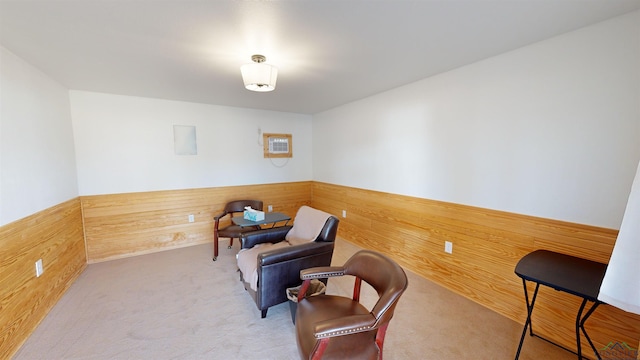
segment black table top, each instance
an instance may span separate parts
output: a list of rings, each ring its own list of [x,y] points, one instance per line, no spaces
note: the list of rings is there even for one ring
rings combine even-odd
[[[537,250],[528,254],[521,259],[516,266],[515,273],[520,277],[526,280],[536,282],[589,300],[595,302],[602,302],[597,299],[599,291],[607,266],[606,264],[545,250]]]

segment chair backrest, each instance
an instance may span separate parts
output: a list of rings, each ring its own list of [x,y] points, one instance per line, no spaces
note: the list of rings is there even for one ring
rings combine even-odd
[[[379,298],[377,302],[371,310],[371,314],[375,317],[378,324],[383,324],[389,322],[393,316],[394,310],[401,295],[406,289],[408,285],[408,280],[405,272],[396,262],[381,254],[373,251],[365,250],[361,250],[352,256],[344,265],[344,274],[355,276],[361,279],[370,285],[377,291]]]
[[[334,242],[337,234],[338,225],[340,220],[334,216],[330,216],[327,220],[322,230],[318,236],[314,241],[319,242]]]
[[[293,244],[315,241],[316,242],[333,242],[336,236],[339,220],[334,216],[323,211],[306,206],[299,207],[299,209],[294,220],[293,228],[286,234],[286,239]]]
[[[256,210],[263,211],[263,202],[259,200],[236,200],[227,203],[224,210],[226,213],[230,213],[243,212],[245,207],[248,206]]]

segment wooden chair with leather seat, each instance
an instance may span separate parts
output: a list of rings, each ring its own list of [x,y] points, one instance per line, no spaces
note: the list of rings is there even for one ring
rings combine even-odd
[[[296,334],[299,351],[302,359],[382,359],[384,337],[398,301],[409,284],[404,270],[391,259],[379,253],[367,250],[362,250],[353,255],[343,266],[318,267],[302,270],[299,275],[304,281],[299,293],[296,315]],[[320,295],[305,297],[306,289],[312,279],[329,278],[350,275],[356,278],[352,298],[333,295]],[[361,286],[363,280],[375,289],[379,297],[376,304],[369,310],[359,302]]]
[[[251,208],[262,211],[263,209],[263,202],[258,200],[236,200],[227,203],[225,206],[224,211],[218,215],[214,216],[214,250],[213,261],[216,261],[218,256],[218,241],[219,237],[226,237],[230,238],[230,242],[228,248],[232,248],[234,238],[240,238],[243,233],[251,231],[259,230],[260,226],[244,227],[244,228],[234,224],[232,222],[228,225],[220,229],[220,220],[229,214],[231,220],[236,213],[243,213],[246,206],[251,206]]]

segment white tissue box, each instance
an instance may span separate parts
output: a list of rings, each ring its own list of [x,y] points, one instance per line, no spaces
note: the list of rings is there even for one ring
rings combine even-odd
[[[265,214],[263,211],[253,210],[255,209],[244,210],[244,219],[252,221],[261,221],[265,219]]]

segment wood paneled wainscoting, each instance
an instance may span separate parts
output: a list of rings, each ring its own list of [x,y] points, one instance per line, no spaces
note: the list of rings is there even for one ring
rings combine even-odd
[[[388,254],[407,268],[433,281],[522,324],[526,319],[526,308],[521,279],[514,274],[515,265],[521,257],[536,249],[545,249],[607,263],[618,232],[614,230],[411,197],[315,182],[312,191],[312,206],[338,215],[347,210],[347,218],[341,218],[339,236],[360,246]],[[534,331],[571,349],[575,348],[575,318],[581,299],[541,286],[533,316]],[[634,348],[640,337],[640,317],[602,304],[585,325],[597,348],[601,349],[611,342],[625,342]],[[444,253],[445,240],[453,243],[453,254]],[[583,340],[583,355],[592,356],[588,344]],[[514,349],[519,340],[514,338]]]
[[[273,205],[273,211],[285,213],[294,217],[299,206],[311,204],[311,182],[293,182],[272,184],[221,187],[196,189],[86,196],[81,197],[86,238],[88,262],[92,263],[211,242],[213,238],[213,217],[221,212],[228,201],[240,199],[252,199],[263,200],[266,211],[267,205]],[[221,256],[226,249],[226,243],[220,242]],[[194,223],[188,223],[189,214],[194,214]]]
[[[10,358],[20,347],[86,266],[86,258],[82,227],[82,216],[79,198],[75,198],[17,221],[0,227],[0,359]],[[42,258],[44,272],[40,277],[36,277],[35,262]]]

